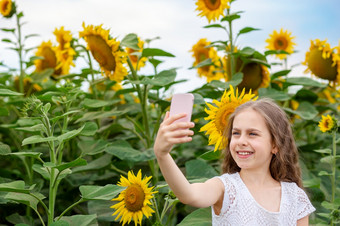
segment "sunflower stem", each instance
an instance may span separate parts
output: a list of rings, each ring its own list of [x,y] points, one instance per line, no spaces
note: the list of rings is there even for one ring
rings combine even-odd
[[[22,54],[23,49],[21,33],[20,17],[21,12],[19,13],[15,12],[16,18],[16,22],[18,30],[18,35],[17,39],[18,43],[18,51],[17,49],[19,56],[19,64],[20,70],[19,83],[19,87],[20,93],[24,93],[24,73],[25,75],[23,68],[23,52]]]
[[[65,213],[66,213],[75,206],[85,201],[83,199],[82,197],[81,199],[71,205],[65,210],[64,210],[58,218],[57,220],[58,222]]]
[[[331,138],[333,138],[332,142],[333,148],[333,154],[332,169],[333,173],[332,171],[332,203],[334,203],[335,199],[336,183],[336,153],[337,155],[336,146],[336,130],[332,132],[333,137]]]
[[[154,195],[152,199],[154,207],[156,211],[155,210],[157,220],[161,223],[162,223],[159,213],[158,206],[155,198]]]
[[[228,81],[230,81],[235,73],[235,61],[233,53],[234,51],[233,35],[232,28],[232,21],[230,20],[228,21],[229,31],[229,36],[230,50],[229,57],[230,55],[230,65],[229,65],[231,70],[230,74],[230,76],[228,72],[227,74],[228,78]],[[227,15],[230,15],[230,8],[228,8],[227,11]]]

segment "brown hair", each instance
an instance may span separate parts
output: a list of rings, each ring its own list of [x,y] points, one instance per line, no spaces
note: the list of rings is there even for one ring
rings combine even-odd
[[[239,106],[229,117],[227,126],[225,131],[225,135],[228,141],[228,145],[224,151],[224,158],[222,168],[223,173],[235,173],[240,171],[240,169],[232,157],[229,147],[232,133],[233,123],[235,116],[244,110],[250,108],[262,115],[269,130],[273,143],[277,148],[278,152],[273,156],[269,166],[272,177],[277,181],[294,182],[300,187],[302,188],[301,171],[298,160],[299,159],[298,152],[294,139],[290,123],[286,114],[275,102],[268,98],[264,98],[256,101],[249,101]]]

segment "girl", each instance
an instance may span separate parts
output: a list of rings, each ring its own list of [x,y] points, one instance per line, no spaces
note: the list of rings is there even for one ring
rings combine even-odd
[[[188,129],[194,127],[194,123],[190,122],[171,123],[178,119],[185,117],[185,114],[180,114],[169,117],[169,112],[167,112],[158,132],[155,142],[154,151],[163,175],[170,187],[181,202],[200,208],[212,206],[212,225],[308,225],[308,216],[315,210],[302,188],[300,168],[298,162],[298,153],[288,119],[285,113],[279,106],[269,99],[261,99],[256,101],[250,101],[240,105],[230,117],[225,132],[228,144],[224,154],[223,175],[208,180],[204,183],[196,183],[190,184],[177,166],[170,154],[173,145],[192,141],[193,131]]]

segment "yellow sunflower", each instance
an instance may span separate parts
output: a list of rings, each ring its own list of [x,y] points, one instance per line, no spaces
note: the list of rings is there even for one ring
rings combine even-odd
[[[224,16],[224,10],[229,8],[230,6],[227,4],[231,1],[229,0],[197,0],[196,4],[197,6],[196,11],[197,11],[201,12],[197,15],[203,17],[205,16],[208,20],[210,24],[211,19],[212,20],[214,21],[218,19],[219,19],[220,16]]]
[[[239,58],[237,58],[236,61],[236,69],[237,73],[240,69],[243,74],[243,79],[241,83],[238,85],[239,90],[244,89],[247,91],[251,90],[255,92],[256,91],[260,88],[265,88],[269,86],[270,82],[270,73],[267,67],[259,63],[255,62],[251,62],[246,64],[242,68],[243,61]],[[224,67],[226,71],[225,81],[229,81],[231,71],[229,68],[230,63],[228,57],[226,57],[222,60],[224,60]]]
[[[231,85],[229,91],[226,90],[223,95],[220,102],[216,100],[213,100],[213,103],[217,106],[207,103],[209,109],[205,108],[205,112],[209,115],[204,120],[211,120],[199,130],[201,131],[199,132],[206,131],[205,135],[209,135],[209,145],[215,145],[214,151],[219,150],[226,148],[228,142],[224,134],[225,129],[228,121],[229,115],[234,112],[237,107],[242,104],[249,101],[253,101],[257,99],[257,97],[249,91],[249,93],[245,94],[245,88],[239,96],[237,87],[235,94],[234,89]]]
[[[153,194],[157,192],[152,191],[153,187],[148,187],[149,183],[148,182],[151,178],[151,176],[142,178],[141,170],[140,169],[136,177],[132,171],[128,171],[128,178],[121,176],[120,182],[118,182],[118,186],[128,187],[123,191],[121,192],[117,198],[112,199],[112,201],[118,201],[118,203],[110,207],[116,210],[112,215],[117,215],[116,220],[121,216],[120,222],[124,221],[123,222],[123,226],[127,223],[129,224],[133,218],[135,225],[142,224],[143,214],[148,218],[155,212],[150,206],[151,204],[150,200],[153,198]]]
[[[142,41],[138,36],[138,44],[139,50],[135,50],[127,47],[126,49],[126,53],[127,52],[131,62],[135,70],[140,70],[140,68],[145,66],[145,61],[146,63],[147,59],[146,57],[139,58],[139,56],[132,54],[137,52],[142,53],[144,45],[144,41]],[[138,64],[138,69],[137,67]]]
[[[322,119],[320,120],[318,125],[320,128],[320,129],[323,133],[328,132],[330,132],[336,129],[337,127],[337,123],[336,119],[332,116],[328,115],[326,116],[322,115]]]
[[[209,65],[197,68],[197,71],[200,77],[206,77],[207,81],[207,82],[211,82],[213,80],[219,80],[223,78],[224,77],[222,71],[218,68],[222,67],[216,50],[212,47],[208,47],[211,43],[206,40],[208,39],[201,39],[192,47],[191,52],[193,52],[192,56],[195,58],[195,62],[193,64],[194,67],[203,61],[210,58],[213,64],[214,65]]]
[[[10,0],[0,0],[0,12],[4,17],[9,18],[15,13],[15,6],[14,2],[13,2]]]
[[[60,75],[61,73],[61,69],[56,69],[57,63],[57,51],[55,47],[53,46],[51,41],[47,41],[49,42],[42,42],[35,54],[36,56],[43,57],[43,59],[38,59],[34,61],[34,62],[36,69],[37,72],[40,72],[48,68],[50,68],[55,69],[54,74],[55,75]]]
[[[84,22],[83,24],[84,31],[80,32],[79,33],[80,38],[83,37],[87,43],[87,47],[91,52],[93,56],[99,64],[105,76],[113,80],[118,82],[122,81],[127,74],[127,69],[123,65],[126,61],[126,53],[119,50],[120,42],[116,41],[117,40],[109,38],[109,30],[102,29],[102,25],[97,26],[90,25],[86,27]]]
[[[340,84],[340,47],[331,48],[327,40],[321,41],[318,39],[314,40],[311,40],[311,45],[309,50],[306,54],[305,61],[302,63],[307,66],[306,73],[310,72],[316,76],[320,78],[328,80],[336,84]],[[334,53],[336,49],[339,53]]]
[[[63,25],[60,29],[55,29],[53,33],[56,37],[57,41],[59,44],[57,47],[57,58],[58,62],[57,69],[61,68],[62,71],[61,74],[68,74],[71,66],[75,66],[74,62],[73,61],[74,57],[76,54],[75,50],[71,47],[72,36],[70,31],[64,30],[64,29]]]
[[[290,35],[292,33],[287,30],[284,31],[281,27],[280,33],[275,30],[274,29],[273,33],[269,35],[271,36],[265,41],[269,44],[266,46],[267,49],[272,50],[283,50],[290,54],[294,52],[294,45],[297,45],[292,40],[296,38]],[[276,56],[282,60],[287,58],[287,55],[285,54],[277,54]]]

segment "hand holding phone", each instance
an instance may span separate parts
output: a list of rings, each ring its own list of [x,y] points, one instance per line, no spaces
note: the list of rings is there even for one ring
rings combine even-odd
[[[186,113],[186,116],[175,121],[174,122],[174,123],[179,122],[190,122],[192,113],[194,99],[194,95],[190,93],[186,93],[182,94],[174,94],[171,101],[170,110],[170,117],[173,115],[182,113]]]

